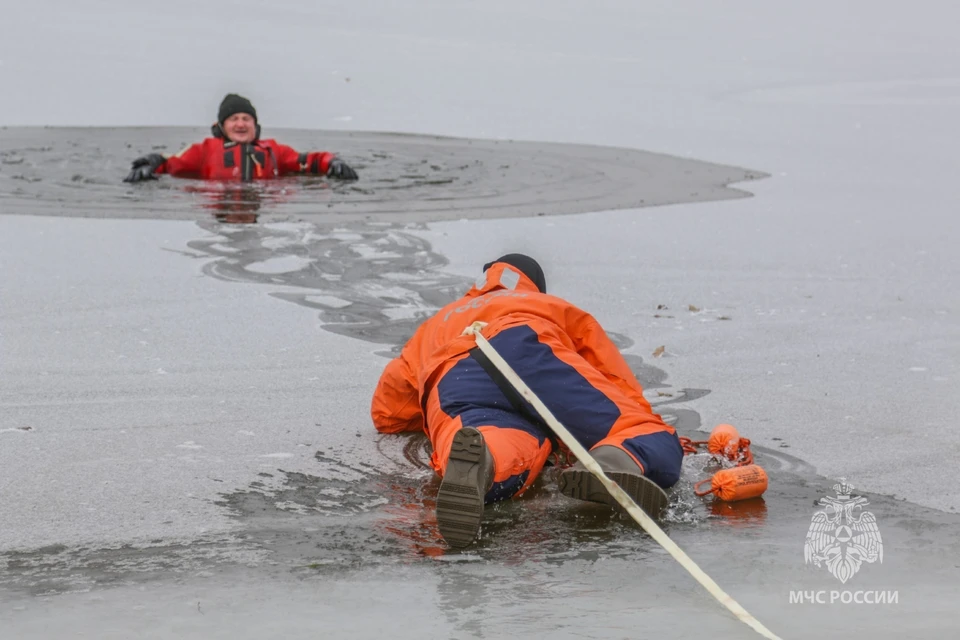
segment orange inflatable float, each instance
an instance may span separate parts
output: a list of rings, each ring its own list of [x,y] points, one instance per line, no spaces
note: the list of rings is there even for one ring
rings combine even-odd
[[[728,424],[720,424],[715,427],[707,440],[697,441],[682,437],[680,439],[685,455],[701,453],[703,447],[711,454],[735,462],[736,466],[719,470],[711,477],[696,483],[693,487],[697,496],[704,496],[712,493],[720,500],[731,502],[750,499],[761,496],[768,487],[768,478],[766,472],[758,465],[754,464],[752,452],[750,450],[750,439],[742,438],[735,426]],[[712,486],[708,489],[700,489],[708,483]]]

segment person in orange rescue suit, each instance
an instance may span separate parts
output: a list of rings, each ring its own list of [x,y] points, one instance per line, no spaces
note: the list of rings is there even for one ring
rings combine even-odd
[[[433,445],[432,465],[442,478],[436,510],[440,533],[451,547],[468,546],[477,536],[485,504],[522,494],[537,478],[554,446],[553,435],[531,405],[516,392],[476,346],[475,338],[462,332],[477,320],[487,323],[481,332],[516,372],[611,477],[649,514],[659,518],[668,501],[665,489],[678,482],[684,452],[675,431],[653,412],[634,373],[593,316],[560,298],[546,293],[544,272],[532,257],[510,253],[484,266],[484,272],[463,298],[451,303],[421,324],[398,356],[386,365],[373,396],[371,411],[375,429],[386,434],[424,429]],[[603,486],[579,463],[560,472],[560,493],[577,499],[615,504]]]
[[[131,171],[123,181],[132,182],[153,179],[159,174],[201,179],[250,181],[294,174],[313,174],[348,180],[358,180],[358,173],[331,152],[317,152],[301,153],[272,139],[261,139],[256,110],[247,98],[234,94],[227,94],[219,107],[218,120],[212,127],[212,137],[190,146],[176,155],[168,157],[154,153],[133,160]]]

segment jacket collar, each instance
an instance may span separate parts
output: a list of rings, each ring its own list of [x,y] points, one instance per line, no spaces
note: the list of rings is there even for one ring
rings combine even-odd
[[[528,292],[539,293],[538,289],[531,279],[514,267],[505,263],[495,263],[490,268],[480,275],[465,297],[477,297],[500,289],[514,290],[526,293]]]

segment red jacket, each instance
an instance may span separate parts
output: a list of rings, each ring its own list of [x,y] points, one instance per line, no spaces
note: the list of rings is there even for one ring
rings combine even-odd
[[[170,157],[154,172],[182,177],[221,180],[238,179],[244,181],[272,178],[285,175],[305,173],[325,175],[334,156],[328,152],[300,153],[288,146],[280,144],[272,139],[260,140],[247,144],[236,143],[222,138],[210,137],[185,149],[176,155]]]

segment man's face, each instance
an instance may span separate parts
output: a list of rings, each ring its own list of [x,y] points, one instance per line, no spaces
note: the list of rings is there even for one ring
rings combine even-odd
[[[237,113],[227,118],[222,125],[223,132],[228,139],[234,142],[243,144],[253,142],[256,137],[256,123],[254,119],[251,115],[243,113]]]

